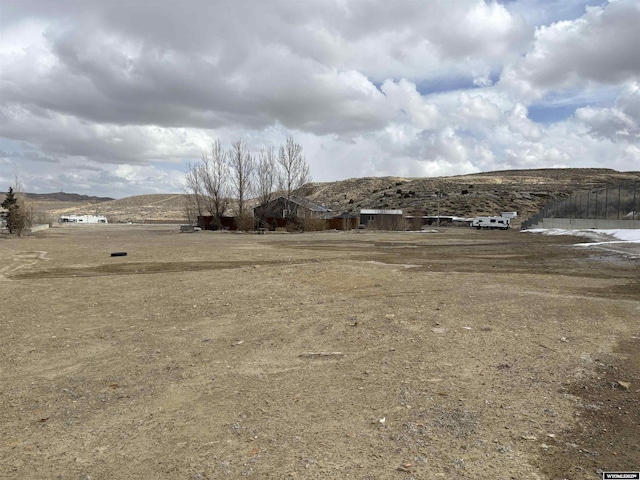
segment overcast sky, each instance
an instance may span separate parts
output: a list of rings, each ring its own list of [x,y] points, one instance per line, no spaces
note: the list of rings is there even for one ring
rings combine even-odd
[[[6,191],[17,172],[27,192],[60,191],[118,197],[140,194],[180,192],[186,163],[197,161],[215,138],[226,147],[242,138],[255,153],[263,146],[280,146],[290,134],[302,145],[315,182],[367,176],[441,176],[507,169],[559,167],[604,167],[624,171],[640,171],[640,0],[485,0],[228,0],[0,0],[0,190]]]

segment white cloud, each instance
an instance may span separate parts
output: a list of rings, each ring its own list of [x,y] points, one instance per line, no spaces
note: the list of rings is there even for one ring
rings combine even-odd
[[[576,109],[575,118],[587,125],[590,135],[596,138],[605,138],[615,142],[622,142],[637,143],[640,139],[640,82],[631,82],[624,87],[617,99],[614,107],[608,108],[598,108],[588,107]]]
[[[385,94],[390,111],[400,115],[407,115],[411,124],[420,129],[431,129],[435,126],[438,116],[438,110],[435,105],[427,103],[417,90],[416,85],[404,79],[397,82],[390,80],[385,81],[381,87],[381,91]]]
[[[590,126],[590,135],[605,137],[614,140],[620,139],[629,140],[640,138],[640,126],[631,118],[622,111],[616,108],[612,108],[596,109],[587,107],[576,110],[576,118]]]
[[[175,162],[185,157],[199,157],[201,152],[209,143],[209,136],[201,130],[158,127],[154,125],[124,126],[103,123],[99,124],[83,121],[74,116],[46,111],[42,111],[37,115],[30,111],[15,105],[6,109],[0,117],[0,135],[7,137],[23,137],[27,143],[58,157],[62,163],[66,158],[80,157],[107,164],[145,164],[155,161]]]
[[[480,95],[463,92],[460,95],[461,114],[468,118],[475,118],[494,122],[500,119],[501,113],[497,105],[493,103],[488,99]]]
[[[532,140],[539,139],[542,135],[541,128],[529,119],[527,109],[523,104],[516,104],[511,111],[510,111],[506,120],[512,131],[516,133],[518,137]]]
[[[0,181],[17,165],[29,189],[60,188],[137,193],[178,188],[184,162],[197,160],[213,136],[227,144],[241,137],[256,151],[264,144],[278,146],[290,132],[303,146],[317,181],[367,175],[444,175],[496,169],[560,166],[615,166],[625,170],[637,169],[640,116],[639,75],[640,3],[624,0],[586,8],[590,0],[559,1],[519,0],[508,2],[475,0],[391,1],[309,1],[304,6],[287,0],[228,2],[212,2],[201,0],[149,2],[57,1],[36,0],[25,2],[3,2],[0,49]],[[553,124],[534,123],[528,114],[534,100],[538,109],[573,105],[576,112]]]
[[[631,47],[640,44],[640,3],[634,0],[620,0],[600,6],[587,7],[584,15],[577,19],[554,22],[550,25],[541,25],[536,29],[534,48],[525,55],[521,61],[507,68],[504,77],[504,84],[513,87],[522,94],[527,94],[533,98],[550,89],[565,89],[592,84],[613,84],[638,78],[640,74],[640,54],[637,48]]]

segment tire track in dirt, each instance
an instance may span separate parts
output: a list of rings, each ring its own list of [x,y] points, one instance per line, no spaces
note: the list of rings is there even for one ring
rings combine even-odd
[[[45,251],[32,251],[30,252],[17,253],[1,257],[0,260],[4,264],[0,269],[0,281],[4,281],[9,280],[9,276],[20,270],[31,267],[36,264],[42,261],[48,261],[47,252]]]

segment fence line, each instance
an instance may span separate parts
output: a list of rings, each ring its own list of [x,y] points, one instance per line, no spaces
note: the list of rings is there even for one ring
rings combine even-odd
[[[612,186],[579,194],[568,198],[560,199],[549,202],[536,214],[530,217],[522,223],[521,229],[525,229],[540,222],[544,218],[594,219],[623,220],[640,220],[640,199],[639,182],[637,181],[631,184]]]

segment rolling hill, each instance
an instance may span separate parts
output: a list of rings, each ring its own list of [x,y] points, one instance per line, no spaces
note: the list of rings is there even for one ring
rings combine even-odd
[[[520,218],[525,218],[537,212],[550,200],[615,185],[640,182],[640,172],[619,172],[608,169],[539,169],[535,170],[512,170],[446,177],[404,178],[396,177],[360,178],[328,183],[314,183],[306,191],[308,198],[324,205],[339,213],[358,211],[362,208],[403,209],[407,215],[452,215],[466,217],[496,214],[503,211],[517,211]]]
[[[377,177],[355,178],[341,181],[312,183],[305,186],[300,193],[313,201],[324,205],[333,210],[336,215],[346,212],[357,213],[361,208],[403,209],[407,215],[453,215],[465,217],[484,215],[493,215],[502,211],[517,211],[521,219],[534,214],[550,200],[605,187],[636,182],[640,183],[640,172],[619,172],[609,169],[537,169],[533,170],[513,170],[445,177],[406,178],[402,177]],[[35,212],[44,212],[53,220],[62,214],[95,214],[107,216],[110,222],[122,222],[185,221],[185,194],[158,194],[134,196],[115,200],[106,198],[81,196],[72,194],[57,194],[37,195],[27,194]]]

